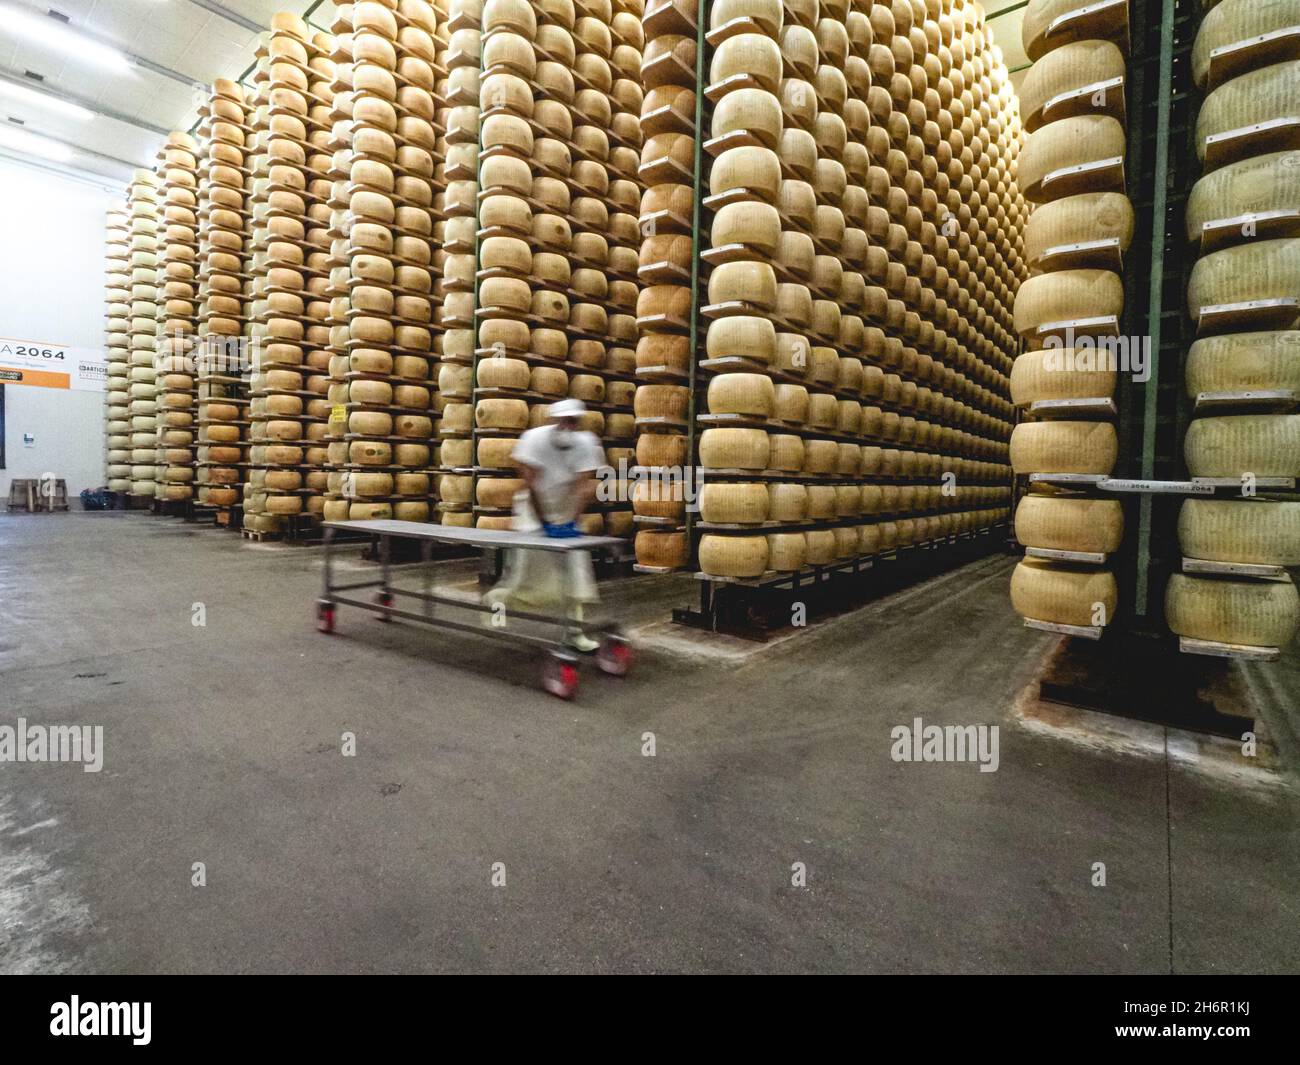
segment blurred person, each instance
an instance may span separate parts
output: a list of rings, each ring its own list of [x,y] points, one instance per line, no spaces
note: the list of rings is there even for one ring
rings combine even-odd
[[[579,427],[587,408],[581,400],[565,399],[550,405],[547,424],[524,432],[511,454],[525,486],[514,495],[512,526],[515,531],[543,534],[556,540],[579,537],[578,521],[594,498],[597,486],[596,471],[606,465],[604,450],[598,436]],[[599,601],[590,552],[575,550],[559,552],[512,548],[508,553],[502,581],[484,596],[484,603],[543,613],[566,609],[571,620],[582,623],[584,605]],[[599,644],[575,630],[568,640],[575,649],[591,652]]]

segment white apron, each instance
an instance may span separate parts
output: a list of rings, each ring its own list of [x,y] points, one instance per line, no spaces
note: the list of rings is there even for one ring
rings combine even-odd
[[[539,613],[557,613],[571,605],[598,602],[598,596],[590,552],[575,550],[560,552],[531,549],[508,549],[501,582],[484,595],[484,602],[490,605],[498,604]],[[512,527],[517,531],[542,532],[542,526],[534,510],[528,490],[521,490],[514,495]]]

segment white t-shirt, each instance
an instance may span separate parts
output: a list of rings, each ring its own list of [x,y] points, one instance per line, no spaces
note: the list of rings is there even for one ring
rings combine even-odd
[[[560,435],[553,423],[526,431],[519,439],[513,452],[514,461],[532,467],[539,471],[536,493],[547,514],[539,516],[548,521],[564,521],[574,517],[569,512],[573,484],[580,474],[606,466],[605,453],[598,438],[589,431],[579,430]],[[558,440],[563,435],[563,444]]]

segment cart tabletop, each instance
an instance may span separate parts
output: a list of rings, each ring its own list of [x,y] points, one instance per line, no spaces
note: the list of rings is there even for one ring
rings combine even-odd
[[[467,528],[391,519],[328,521],[323,523],[323,527],[379,535],[448,543],[455,543],[482,548],[523,548],[564,552],[576,550],[596,550],[615,547],[626,542],[620,538],[605,536],[581,536],[565,539],[551,538],[543,534],[506,530]]]

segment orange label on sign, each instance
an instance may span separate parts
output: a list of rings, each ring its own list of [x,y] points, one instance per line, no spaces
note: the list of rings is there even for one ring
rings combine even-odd
[[[62,389],[70,389],[70,379],[68,374],[48,371],[22,369],[0,366],[0,384],[15,384]]]

